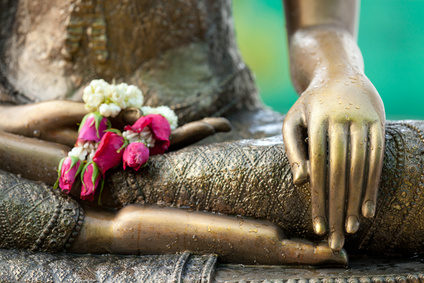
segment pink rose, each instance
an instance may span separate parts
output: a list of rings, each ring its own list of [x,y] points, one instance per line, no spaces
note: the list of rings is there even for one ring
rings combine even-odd
[[[62,190],[64,192],[68,194],[71,190],[77,176],[81,171],[82,167],[81,162],[78,157],[68,157],[70,156],[63,158],[59,166],[59,186]]]
[[[151,114],[144,116],[140,117],[132,126],[126,126],[124,130],[130,130],[134,132],[140,133],[145,127],[149,127],[155,140],[155,144],[153,148],[150,148],[150,155],[162,154],[169,148],[170,142],[169,138],[171,133],[171,129],[168,120],[161,115],[157,114]]]
[[[80,125],[78,132],[77,144],[79,141],[84,142],[88,141],[99,142],[104,134],[106,129],[108,128],[109,123],[108,119],[104,117],[97,113],[90,113],[85,115]]]
[[[82,174],[82,186],[80,196],[80,198],[84,200],[88,200],[92,201],[94,198],[95,192],[101,177],[100,171],[98,167],[94,162],[89,162],[84,168]]]
[[[123,156],[123,167],[125,170],[127,165],[128,166],[138,171],[142,165],[143,165],[148,161],[149,157],[149,150],[145,144],[141,142],[133,142],[128,145],[125,150]]]
[[[104,176],[106,171],[120,164],[124,150],[124,138],[118,134],[114,132],[106,132],[102,138],[98,147],[94,155],[93,160],[97,165]]]

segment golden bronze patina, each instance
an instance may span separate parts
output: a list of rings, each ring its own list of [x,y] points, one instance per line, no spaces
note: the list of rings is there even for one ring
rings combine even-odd
[[[56,1],[2,0],[0,4],[0,136],[1,169],[11,172],[0,174],[0,198],[3,203],[3,214],[17,217],[16,229],[1,217],[0,247],[52,252],[65,249],[77,252],[150,253],[171,253],[188,250],[198,253],[218,253],[224,261],[271,264],[346,264],[344,229],[348,233],[346,243],[349,252],[388,254],[421,252],[422,221],[419,216],[422,209],[422,154],[423,130],[420,122],[400,122],[385,124],[384,107],[377,92],[364,73],[362,56],[355,42],[359,1],[329,0],[284,0],[288,32],[292,80],[300,97],[286,116],[283,129],[284,140],[239,140],[243,138],[261,138],[278,134],[283,117],[263,107],[259,100],[251,73],[242,60],[235,42],[229,0],[147,1],[86,0]],[[75,140],[77,123],[86,112],[81,103],[54,99],[81,100],[82,89],[92,80],[98,77],[137,85],[144,91],[146,105],[168,105],[176,111],[182,126],[171,133],[172,151],[207,137],[201,144],[234,140],[240,141],[185,149],[152,159],[149,166],[139,174],[118,170],[108,177],[103,206],[120,210],[110,210],[87,203],[78,203],[40,184],[16,177],[12,173],[51,185],[55,178],[55,165]],[[112,121],[117,128],[136,119],[141,113],[130,109]],[[318,241],[328,231],[328,244],[313,244],[296,238]],[[181,265],[187,262],[188,256],[183,254],[179,259],[163,259]],[[210,135],[231,129],[226,119],[209,117],[226,116],[233,125],[233,132]],[[40,203],[33,203],[32,193],[39,195]],[[180,208],[159,208],[148,205],[171,206]],[[183,210],[183,207],[210,213]],[[383,165],[383,178],[379,185]],[[381,197],[377,199],[378,186]]]
[[[329,245],[335,250],[341,250],[344,242],[344,229],[348,233],[355,233],[359,227],[360,208],[362,207],[362,215],[371,219],[375,213],[376,200],[383,159],[385,111],[382,101],[377,91],[364,73],[363,59],[355,41],[357,24],[358,1],[307,1],[286,1],[286,12],[290,53],[291,70],[294,86],[301,96],[287,114],[283,129],[287,152],[294,176],[294,181],[299,184],[310,178],[312,198],[312,218],[315,232],[319,235],[324,235],[329,227]],[[307,147],[303,140],[308,137]]]

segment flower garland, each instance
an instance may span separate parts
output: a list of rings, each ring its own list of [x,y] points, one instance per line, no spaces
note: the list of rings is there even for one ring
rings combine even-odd
[[[135,86],[122,83],[117,85],[108,83],[103,80],[94,80],[84,89],[83,96],[86,109],[91,112],[82,119],[78,132],[78,138],[72,150],[60,162],[58,170],[58,179],[54,188],[60,187],[68,195],[79,175],[82,182],[80,198],[84,200],[94,200],[94,196],[100,183],[100,195],[104,185],[105,174],[110,169],[117,166],[122,162],[124,170],[130,167],[137,171],[146,164],[151,155],[162,154],[169,148],[171,129],[175,129],[178,124],[178,119],[174,112],[167,106],[151,107],[143,105],[144,98],[140,89]],[[112,128],[108,117],[115,117],[124,109],[129,107],[139,108],[143,114],[134,124],[125,126],[123,132]]]

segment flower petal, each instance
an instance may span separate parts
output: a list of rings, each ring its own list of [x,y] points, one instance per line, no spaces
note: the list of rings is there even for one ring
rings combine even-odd
[[[144,143],[140,142],[133,142],[135,143],[130,143],[125,150],[124,154],[123,155],[123,167],[125,170],[127,165],[128,166],[136,170],[137,171],[148,161],[149,157],[149,150]]]
[[[94,198],[95,192],[101,178],[100,172],[98,166],[93,162],[87,164],[83,170],[82,182],[82,186],[80,196],[80,198],[84,200],[88,200],[92,201]]]
[[[104,134],[106,129],[108,128],[108,119],[103,117],[97,113],[88,113],[83,119],[80,126],[78,134],[78,138],[77,142],[81,142],[90,141],[99,142]]]
[[[80,170],[81,162],[77,157],[66,157],[60,169],[59,186],[63,192],[68,193],[70,192],[77,176],[78,175]]]
[[[98,147],[94,155],[93,160],[98,166],[103,175],[106,171],[116,166],[121,162],[122,156],[124,151],[122,147],[124,145],[124,141],[123,137],[116,133],[112,132],[106,132],[102,138]]]

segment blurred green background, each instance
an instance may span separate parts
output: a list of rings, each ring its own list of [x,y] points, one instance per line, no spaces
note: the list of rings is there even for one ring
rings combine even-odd
[[[380,93],[385,104],[387,119],[424,119],[424,92],[422,88],[424,81],[424,0],[363,0],[361,4],[359,32],[358,42],[365,61],[365,72]],[[254,73],[263,101],[277,111],[285,113],[296,100],[297,96],[290,82],[285,24],[282,5],[282,0],[233,0],[233,9],[237,39],[243,57]]]

